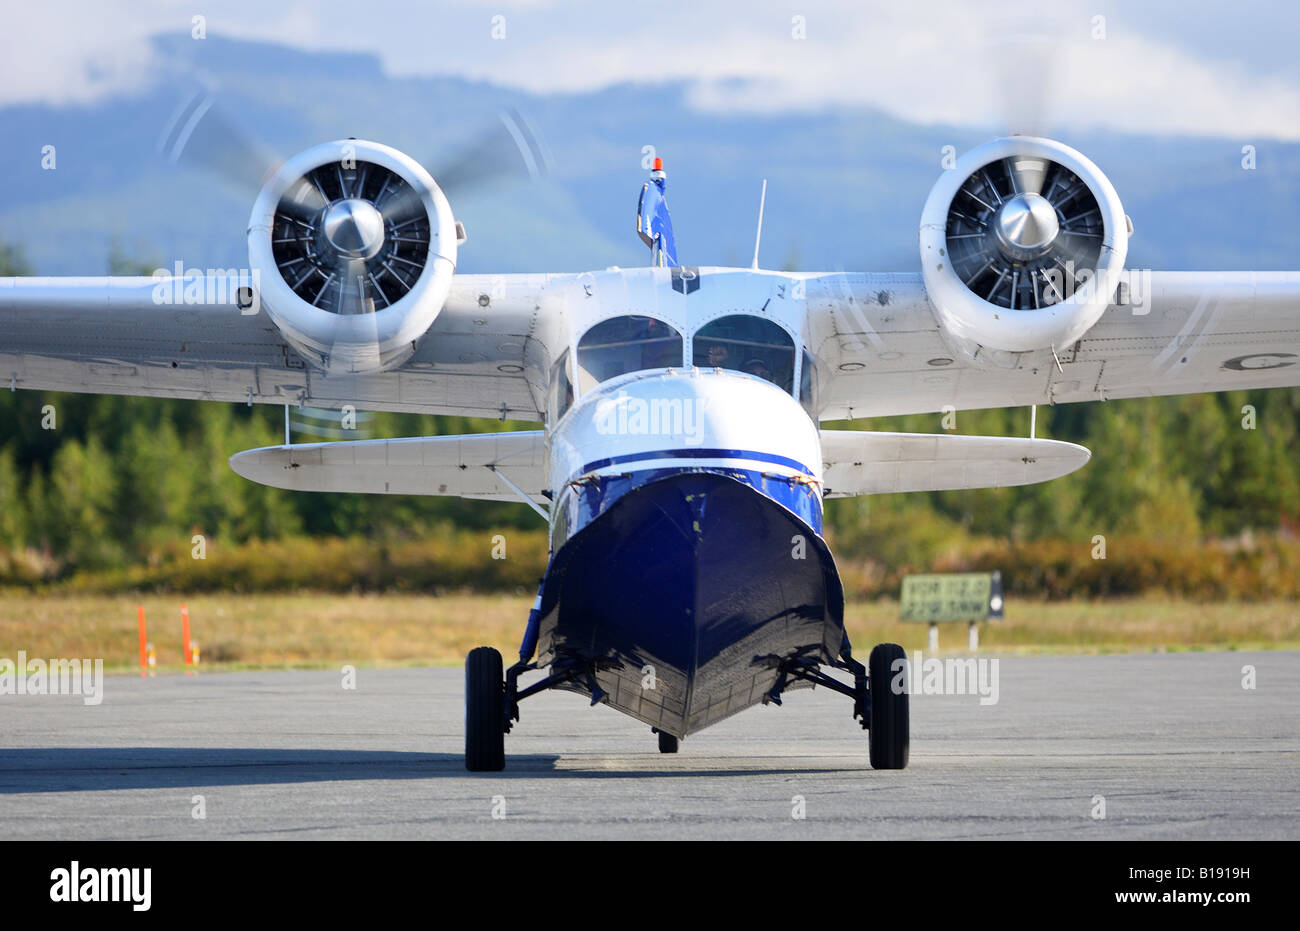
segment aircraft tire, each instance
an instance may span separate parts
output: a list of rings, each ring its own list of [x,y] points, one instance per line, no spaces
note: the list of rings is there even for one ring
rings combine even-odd
[[[504,769],[504,709],[505,693],[502,657],[498,650],[488,647],[478,647],[469,652],[466,662],[466,701],[465,758],[466,769],[472,772],[500,771]]]
[[[871,766],[875,769],[904,769],[907,765],[909,753],[910,728],[909,696],[906,692],[896,693],[890,686],[896,674],[895,662],[906,658],[905,650],[898,643],[877,644],[871,651],[868,662],[870,701],[869,745]]]
[[[659,730],[658,735],[658,744],[660,752],[666,754],[674,754],[678,752],[679,748],[679,738]]]

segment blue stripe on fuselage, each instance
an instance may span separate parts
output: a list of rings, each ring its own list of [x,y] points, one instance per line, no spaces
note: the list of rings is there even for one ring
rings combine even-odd
[[[799,517],[819,535],[823,533],[823,517],[820,491],[815,485],[746,468],[715,466],[644,469],[617,474],[594,476],[572,483],[560,498],[556,512],[552,545],[555,550],[606,511],[623,496],[636,489],[674,475],[696,473],[708,473],[727,477],[747,485]],[[652,458],[665,458],[655,453]]]
[[[809,467],[794,459],[773,454],[749,450],[710,448],[695,448],[683,449],[679,448],[633,453],[597,460],[584,466],[580,473],[584,474],[610,466],[639,461],[661,459],[707,459],[728,458],[767,462],[795,469],[810,477],[815,474]]]

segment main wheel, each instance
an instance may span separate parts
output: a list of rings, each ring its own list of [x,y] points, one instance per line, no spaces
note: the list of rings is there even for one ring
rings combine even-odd
[[[467,655],[465,700],[466,704],[465,763],[469,772],[504,770],[504,704],[505,696],[502,655],[491,647],[478,647]]]
[[[903,769],[908,764],[910,731],[909,696],[905,690],[893,688],[895,684],[903,684],[902,663],[906,661],[905,651],[899,644],[877,644],[871,651],[868,662],[870,705],[869,740],[871,766],[876,769]]]
[[[667,754],[674,754],[678,752],[679,746],[679,738],[659,730],[658,737],[659,752]]]

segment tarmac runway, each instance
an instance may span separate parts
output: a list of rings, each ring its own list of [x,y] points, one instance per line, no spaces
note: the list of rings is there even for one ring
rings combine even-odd
[[[649,728],[571,693],[548,693],[523,702],[523,719],[507,738],[507,771],[472,775],[463,769],[463,672],[457,668],[359,670],[355,690],[344,690],[339,671],[300,671],[107,678],[102,704],[89,707],[77,696],[0,696],[0,835],[7,839],[444,838],[778,839],[995,838],[1121,839],[1126,838],[1300,838],[1300,652],[1226,652],[1077,657],[1001,657],[997,704],[982,704],[976,695],[913,695],[910,768],[894,773],[869,769],[866,734],[851,717],[849,699],[822,689],[787,693],[784,706],[750,709],[682,742],[679,755],[660,755]],[[1255,666],[1255,688],[1242,688],[1247,665]]]

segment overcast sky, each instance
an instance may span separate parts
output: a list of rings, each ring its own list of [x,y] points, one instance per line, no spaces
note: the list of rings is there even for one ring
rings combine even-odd
[[[1232,4],[1146,0],[1140,3],[937,0],[879,2],[844,0],[610,2],[606,0],[446,0],[432,3],[342,0],[272,3],[261,0],[59,0],[43,3],[9,3],[0,40],[0,106],[17,102],[80,103],[148,81],[148,35],[168,31],[189,35],[194,15],[203,15],[210,35],[258,38],[302,47],[373,51],[393,75],[453,74],[539,91],[584,91],[627,81],[686,80],[695,107],[785,112],[848,105],[873,105],[906,119],[1018,130],[1071,126],[1232,137],[1300,139],[1300,3],[1241,0]]]

